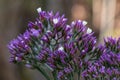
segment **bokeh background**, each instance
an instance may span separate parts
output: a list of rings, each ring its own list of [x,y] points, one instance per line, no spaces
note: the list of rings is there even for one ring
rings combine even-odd
[[[39,6],[40,7],[44,10],[52,10],[55,12],[59,11],[61,14],[65,14],[68,19],[69,19],[68,23],[69,23],[74,20],[80,19],[81,20],[85,20],[88,22],[87,26],[91,28],[95,33],[95,37],[96,35],[100,44],[103,40],[103,37],[111,36],[116,38],[120,37],[120,0],[0,0],[0,80],[44,80],[44,78],[39,72],[35,70],[31,70],[26,68],[22,65],[17,65],[9,63],[9,57],[10,55],[8,51],[7,46],[8,42],[14,38],[20,33],[23,33],[25,30],[29,21],[34,21],[35,19],[38,15],[36,10]]]

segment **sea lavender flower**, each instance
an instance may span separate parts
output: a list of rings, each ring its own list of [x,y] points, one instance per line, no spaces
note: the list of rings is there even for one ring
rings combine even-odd
[[[82,77],[86,77],[90,79],[96,79],[97,80],[98,79],[99,80],[99,78],[101,78],[100,80],[102,79],[104,79],[105,71],[106,69],[105,69],[105,66],[102,66],[100,63],[96,62],[89,65],[88,68],[85,70],[86,71],[86,73],[88,76],[85,75],[84,74],[82,74]],[[102,78],[101,78],[102,77]]]
[[[120,71],[119,64],[120,66],[119,62],[120,64],[119,59],[119,54],[120,56],[118,48],[119,44],[119,39],[110,38],[106,38],[108,39],[105,39],[105,44],[98,47],[93,51],[95,52],[94,55],[98,56],[94,59],[97,59],[94,61],[96,62],[91,65],[92,66],[88,66],[88,67],[85,71],[87,72],[87,76],[88,74],[90,78],[93,77],[97,78],[95,79],[100,79],[100,80],[104,79],[113,80],[115,79],[118,80],[120,79],[119,75]],[[98,53],[100,54],[96,54],[96,52]],[[96,73],[97,71],[97,75]]]
[[[94,33],[90,28],[86,27],[87,22],[85,21],[78,20],[74,21],[69,25],[67,23],[67,19],[63,14],[61,17],[58,11],[55,15],[51,10],[50,12],[44,11],[40,8],[37,9],[39,15],[35,22],[30,22],[28,23],[28,27],[26,31],[8,44],[9,52],[10,50],[11,56],[10,61],[12,62],[19,63],[23,63],[26,67],[30,68],[34,68],[41,72],[47,80],[74,80],[75,74],[77,74],[77,76],[78,80],[88,80],[92,79],[99,80],[116,80],[120,78],[120,67],[119,69],[120,63],[120,38],[118,39],[108,38],[104,40],[105,45],[96,46],[96,36],[95,38]],[[46,69],[51,73],[52,77],[48,75]]]
[[[30,53],[31,49],[29,46],[30,41],[28,40],[30,40],[29,33],[28,35],[27,31],[22,35],[20,35],[15,39],[10,42],[8,46],[9,50],[12,55],[10,61],[11,62],[17,62],[18,61],[19,62],[24,60],[24,55],[26,55]]]
[[[119,60],[120,62],[119,56],[120,54],[119,49],[120,43],[119,45],[120,41],[119,39],[117,40],[118,39],[108,38],[105,40],[104,48],[105,47],[104,53],[103,51],[101,56],[100,57],[100,61],[104,64],[108,64],[112,66],[110,67],[114,66],[118,67],[120,65],[119,62],[120,64]]]
[[[120,38],[118,39],[110,37],[106,38],[108,39],[104,39],[104,44],[106,48],[116,53],[119,53],[120,51]]]

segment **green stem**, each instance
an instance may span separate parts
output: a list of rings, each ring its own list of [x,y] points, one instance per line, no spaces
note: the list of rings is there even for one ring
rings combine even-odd
[[[80,80],[80,70],[78,73],[78,80]]]
[[[73,78],[73,73],[71,73],[71,80],[75,80]]]
[[[57,71],[54,71],[52,72],[54,80],[57,80]]]
[[[47,80],[51,80],[49,76],[44,72],[46,72],[43,68],[39,67],[35,67],[41,74],[42,72],[42,74]]]

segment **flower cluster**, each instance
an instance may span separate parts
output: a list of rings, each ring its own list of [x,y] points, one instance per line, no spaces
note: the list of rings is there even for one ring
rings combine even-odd
[[[120,50],[119,52],[120,48],[119,50],[120,42],[120,38],[117,40],[118,39],[108,38],[104,40],[104,45],[102,45],[95,49],[97,50],[94,50],[94,54],[96,54],[96,57],[94,63],[90,63],[90,64],[87,68],[82,74],[84,75],[81,75],[87,79],[93,79],[93,78],[97,80],[119,80],[120,78]]]
[[[118,80],[120,75],[120,53],[120,39],[116,40],[118,39],[109,38],[106,40],[104,40],[105,44],[97,47],[96,44],[96,38],[94,34],[90,28],[86,27],[87,22],[85,21],[78,20],[74,21],[69,25],[67,23],[67,18],[65,18],[63,14],[61,17],[59,13],[53,14],[53,12],[42,11],[40,7],[37,10],[39,14],[39,16],[36,20],[35,22],[30,22],[29,21],[27,30],[22,34],[21,34],[15,39],[11,41],[8,45],[9,50],[11,54],[10,61],[10,62],[17,63],[23,63],[26,67],[31,68],[33,68],[39,70],[44,76],[48,80],[74,80],[76,75],[78,79],[78,80],[82,79],[83,80],[88,80],[92,79],[101,80],[105,79],[110,80]],[[53,76],[52,77],[48,75],[49,71]]]

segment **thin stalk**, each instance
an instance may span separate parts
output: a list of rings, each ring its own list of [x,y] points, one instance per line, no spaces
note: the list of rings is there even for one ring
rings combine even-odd
[[[80,70],[78,73],[78,80],[80,80]]]
[[[74,80],[73,77],[73,73],[71,73],[71,75],[69,76],[71,76],[70,80]]]
[[[57,71],[54,71],[52,72],[54,80],[57,80]]]
[[[42,74],[46,79],[47,80],[51,80],[49,76],[44,72],[47,72],[43,69],[39,67],[35,67],[41,74],[42,72]]]

